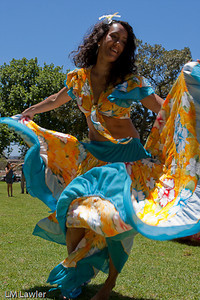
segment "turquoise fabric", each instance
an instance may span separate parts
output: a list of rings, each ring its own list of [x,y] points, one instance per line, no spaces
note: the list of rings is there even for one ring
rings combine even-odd
[[[111,93],[108,97],[109,102],[113,102],[119,106],[127,108],[130,107],[133,102],[138,102],[140,101],[151,94],[155,93],[154,92],[153,88],[149,86],[145,86],[147,87],[137,87],[132,90],[128,92],[118,91],[120,90],[115,89],[112,94]]]
[[[16,133],[21,136],[26,143],[27,143],[30,148],[27,152],[24,161],[24,167],[23,169],[26,180],[27,190],[31,196],[36,197],[43,201],[53,212],[56,208],[57,200],[53,197],[52,193],[47,186],[45,182],[45,165],[40,155],[40,146],[39,141],[37,137],[33,131],[26,126],[20,123],[16,120],[12,118],[4,118],[0,118],[0,123],[8,125],[10,129],[15,130]]]
[[[54,230],[49,230],[49,228],[42,226],[41,221],[38,222],[34,229],[33,234],[34,235],[42,238],[46,240],[60,244],[66,246],[66,237],[65,235],[58,224],[55,223],[50,221],[47,217],[46,220],[47,221],[50,228]],[[52,224],[49,224],[50,223]]]
[[[102,161],[115,163],[116,162],[131,162],[139,160],[146,158],[151,157],[151,155],[143,146],[138,138],[133,138],[131,141],[126,144],[115,144],[109,141],[101,142],[96,141],[92,141],[88,143],[82,143],[87,150],[94,156],[98,159]]]
[[[186,64],[183,69],[184,76],[186,80],[187,87],[190,94],[193,98],[195,106],[196,114],[196,130],[198,142],[200,143],[200,96],[199,98],[200,90],[200,64],[196,62],[191,62],[187,64]]]
[[[68,93],[68,94],[74,101],[76,98],[76,97],[73,93],[73,88],[70,88],[67,93]],[[67,86],[66,85],[66,87],[67,87]]]
[[[58,201],[57,208],[57,213],[56,217],[64,233],[66,230],[66,216],[69,206],[73,200],[82,197],[95,195],[101,197],[110,201],[115,207],[119,212],[120,216],[125,223],[127,223],[127,215],[125,210],[124,201],[125,195],[128,191],[130,197],[130,190],[131,180],[128,174],[124,163],[112,163],[114,164],[109,164],[102,167],[96,167],[82,175],[75,178],[65,189],[61,195]]]
[[[114,265],[118,272],[121,272],[122,269],[127,260],[129,255],[124,250],[122,243],[111,238],[106,238],[106,242],[108,246],[108,251]]]
[[[57,207],[57,213],[56,217],[64,233],[66,232],[66,217],[69,205],[75,199],[82,197],[91,196],[93,195],[101,197],[110,201],[115,207],[119,212],[120,216],[125,223],[127,223],[127,216],[124,204],[125,194],[130,192],[131,179],[130,178],[123,163],[115,163],[101,167],[94,168],[86,173],[74,179],[65,189],[61,195],[58,202]],[[120,273],[128,258],[128,254],[125,250],[122,243],[123,239],[132,236],[132,237],[137,233],[134,229],[127,232],[117,235],[114,237],[106,238],[108,249],[109,256],[111,257],[116,268]]]
[[[54,268],[51,272],[47,281],[51,284],[57,284],[59,289],[64,290],[66,294],[67,293],[80,286],[91,279],[95,274],[94,272],[94,268],[95,268],[104,272],[104,273],[108,273],[109,269],[109,263],[108,248],[106,247],[101,251],[95,254],[83,259],[77,263],[77,264],[76,268],[67,268],[60,264]]]
[[[200,84],[200,64],[199,63],[195,65],[191,73],[191,75],[196,81],[196,82]]]

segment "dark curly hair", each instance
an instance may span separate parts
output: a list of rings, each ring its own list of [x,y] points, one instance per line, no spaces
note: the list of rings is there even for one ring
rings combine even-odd
[[[97,60],[98,44],[101,39],[107,34],[112,24],[117,23],[121,24],[125,28],[128,33],[128,37],[127,42],[125,48],[123,52],[114,64],[111,70],[108,84],[115,84],[118,80],[123,81],[126,75],[132,73],[137,74],[136,57],[135,53],[136,49],[136,38],[134,34],[131,26],[126,22],[113,20],[110,24],[105,24],[107,23],[101,22],[97,23],[83,39],[83,43],[79,46],[77,50],[70,53],[70,57],[71,57],[76,67],[83,68],[87,68],[95,64]]]

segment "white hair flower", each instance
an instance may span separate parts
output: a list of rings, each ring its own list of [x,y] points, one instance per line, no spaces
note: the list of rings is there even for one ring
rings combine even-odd
[[[104,15],[100,17],[99,16],[99,20],[104,19],[103,22],[109,24],[112,22],[113,17],[118,17],[119,18],[122,16],[118,15],[118,12],[116,12],[116,13],[108,15]]]

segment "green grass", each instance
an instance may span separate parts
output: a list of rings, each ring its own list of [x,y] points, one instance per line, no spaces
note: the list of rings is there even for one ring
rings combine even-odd
[[[48,275],[52,268],[62,261],[66,256],[67,252],[65,247],[41,239],[32,235],[32,232],[37,221],[48,215],[48,209],[42,202],[37,199],[25,194],[20,194],[20,183],[14,183],[14,197],[7,198],[6,185],[4,182],[0,182],[0,250],[1,264],[0,268],[1,272],[0,281],[0,299],[8,299],[4,296],[9,295],[9,291],[21,291],[21,295],[25,295],[26,291],[38,291],[47,293],[46,299],[59,299],[59,291],[48,292],[51,287],[46,282]],[[118,279],[117,284],[110,298],[111,300],[150,299],[175,299],[179,300],[200,299],[200,246],[193,244],[181,243],[177,241],[170,241],[166,242],[152,241],[138,234],[135,239],[133,248],[130,257]],[[103,283],[106,277],[105,274],[100,273],[88,286],[83,289],[83,294],[77,298],[80,300],[88,300],[94,295]]]

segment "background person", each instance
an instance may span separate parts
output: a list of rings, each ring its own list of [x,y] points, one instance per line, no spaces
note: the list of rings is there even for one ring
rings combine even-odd
[[[24,194],[24,190],[26,187],[26,194],[28,194],[27,188],[26,185],[25,174],[24,176],[23,168],[24,164],[22,162],[21,167],[21,193]]]
[[[17,164],[13,164],[9,162],[8,162],[5,169],[6,175],[5,180],[7,184],[7,187],[8,197],[13,197],[13,188],[14,176],[14,172],[13,172],[18,166]]]

